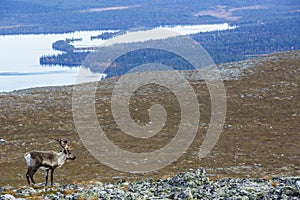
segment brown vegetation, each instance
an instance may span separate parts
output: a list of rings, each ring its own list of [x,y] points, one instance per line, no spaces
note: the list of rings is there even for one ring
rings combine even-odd
[[[60,137],[69,140],[77,140],[80,144],[73,150],[78,159],[74,162],[68,162],[56,172],[56,181],[62,184],[88,180],[112,181],[112,177],[119,177],[128,180],[150,177],[154,179],[162,177],[167,174],[174,174],[194,168],[203,167],[214,177],[261,177],[268,175],[294,176],[300,174],[300,155],[299,151],[300,141],[300,128],[299,124],[300,110],[299,98],[300,70],[300,51],[294,51],[286,53],[270,55],[264,58],[261,63],[245,71],[244,77],[238,80],[228,80],[224,81],[227,94],[227,115],[225,125],[217,144],[209,155],[202,160],[198,160],[198,151],[209,124],[210,110],[210,101],[208,92],[204,81],[190,80],[199,98],[201,118],[198,133],[189,150],[175,162],[161,170],[146,174],[130,174],[114,170],[102,164],[91,155],[80,142],[73,122],[71,98],[72,94],[72,87],[60,87],[38,88],[7,93],[0,95],[0,137],[7,141],[5,144],[0,144],[0,186],[9,184],[17,186],[26,184],[26,166],[23,153],[36,149],[41,150],[60,149],[53,139]],[[163,146],[174,136],[176,129],[174,125],[178,123],[178,102],[170,92],[147,95],[147,93],[137,93],[132,96],[131,103],[132,119],[139,119],[141,124],[148,121],[147,109],[154,102],[165,105],[170,116],[164,130],[150,141],[138,139],[134,140],[120,131],[114,122],[110,109],[110,99],[112,84],[118,79],[112,78],[99,83],[97,94],[96,106],[99,122],[107,135],[115,144],[124,149],[136,152],[152,151]],[[36,182],[40,182],[44,180],[40,172],[36,178]],[[148,88],[141,88],[142,92]]]

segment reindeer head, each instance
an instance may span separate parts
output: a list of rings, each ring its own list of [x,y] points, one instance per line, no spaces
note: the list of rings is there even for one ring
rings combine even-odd
[[[76,156],[75,155],[70,152],[72,151],[70,151],[73,146],[73,142],[68,142],[67,140],[57,139],[56,140],[60,145],[63,149],[63,152],[67,155],[67,159],[74,160],[76,159]]]

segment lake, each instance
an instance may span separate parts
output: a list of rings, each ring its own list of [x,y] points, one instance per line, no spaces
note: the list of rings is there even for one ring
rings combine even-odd
[[[63,40],[67,38],[83,38],[82,45],[97,45],[94,43],[98,42],[98,46],[101,41],[90,40],[90,36],[100,34],[104,31],[81,31],[83,32],[78,32],[62,34],[40,34],[16,35],[0,36],[0,92],[10,91],[20,89],[35,87],[48,86],[67,85],[75,83],[76,78],[80,68],[72,68],[57,66],[41,66],[38,59],[43,55],[47,55],[58,54],[59,52],[52,49],[52,43],[58,40]]]
[[[36,87],[49,86],[70,85],[75,83],[80,67],[76,67],[72,68],[59,66],[41,66],[38,59],[43,55],[49,55],[61,53],[52,49],[52,43],[58,40],[64,40],[67,38],[82,38],[82,40],[73,43],[75,47],[84,47],[97,46],[101,45],[104,41],[100,39],[95,40],[91,40],[91,36],[95,36],[107,31],[100,30],[98,31],[79,31],[70,33],[58,34],[39,34],[17,35],[0,36],[0,92],[6,92],[21,89]],[[155,29],[166,29],[174,31],[184,35],[202,32],[220,30],[226,30],[235,28],[235,26],[231,26],[226,23],[222,24],[202,25],[172,26],[158,27]]]

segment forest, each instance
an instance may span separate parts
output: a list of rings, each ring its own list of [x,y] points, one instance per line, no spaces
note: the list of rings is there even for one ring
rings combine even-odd
[[[232,30],[210,32],[191,35],[193,39],[203,46],[213,59],[216,64],[220,63],[238,61],[246,59],[252,56],[257,56],[262,54],[266,54],[274,52],[287,51],[295,49],[300,49],[300,45],[299,26],[300,20],[296,19],[291,20],[283,20],[280,22],[265,23],[248,25],[241,26],[236,29]],[[121,75],[127,72],[131,69],[139,65],[147,63],[158,63],[173,67],[173,69],[180,70],[192,69],[193,67],[188,63],[177,56],[165,51],[149,49],[145,49],[140,51],[127,54],[113,63],[113,67],[109,67],[105,72],[108,78],[109,77]],[[89,52],[77,52],[75,48],[70,44],[70,40],[64,41],[57,41],[54,46],[57,46],[57,43],[65,44],[64,48],[60,48],[65,52],[56,56],[44,56],[40,58],[40,63],[43,65],[60,65],[73,67],[82,65]],[[99,72],[96,66],[89,66],[93,72]]]
[[[278,21],[268,22],[257,24],[250,24],[241,26],[234,30],[230,30],[217,32],[201,33],[192,35],[192,38],[201,44],[208,52],[212,57],[215,63],[219,63],[237,61],[246,59],[246,58],[258,55],[300,49],[300,18],[290,20],[288,19]]]

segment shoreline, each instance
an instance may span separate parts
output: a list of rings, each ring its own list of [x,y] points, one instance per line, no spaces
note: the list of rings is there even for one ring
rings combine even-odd
[[[294,50],[292,51],[280,52],[276,52],[268,54],[257,55],[254,57],[250,57],[244,60],[239,61],[216,64],[215,65],[222,75],[223,72],[223,76],[222,78],[223,80],[230,79],[237,79],[243,72],[243,70],[247,70],[247,68],[250,68],[265,59],[274,55],[283,54],[291,52],[295,52],[298,50]],[[41,86],[25,88],[10,90],[12,91],[0,91],[0,95],[6,95],[10,93],[18,93],[23,91],[28,92],[40,89],[48,89],[64,87],[73,87],[75,83],[69,83],[71,84],[59,85]],[[188,72],[191,70],[175,70],[181,72],[183,76],[187,76],[188,75],[184,72]],[[249,66],[241,66],[240,63],[248,63]],[[207,68],[209,70],[213,67],[209,66],[207,66],[201,69],[203,69]],[[230,74],[230,70],[234,70],[236,74],[232,73],[233,74]],[[240,66],[237,68],[231,67],[236,65]],[[102,79],[104,80],[98,80],[100,81],[104,81],[108,79]],[[115,77],[110,77],[113,78],[118,78],[119,76]]]
[[[269,59],[277,55],[293,53],[294,52],[299,52],[300,50],[290,50],[292,51],[279,52],[275,52],[267,54],[259,54],[252,57],[249,57],[244,60],[239,61],[222,63],[218,64],[215,65],[223,76],[222,79],[224,80],[233,79],[237,79],[239,75],[240,76],[242,75],[243,71],[256,65],[260,62],[265,62]],[[12,91],[0,91],[0,95],[5,95],[9,93],[11,93],[23,91],[28,91],[43,88],[64,87],[73,87],[75,83],[71,83],[69,84],[59,85],[41,86],[25,88],[10,90]],[[188,70],[179,70],[179,72],[182,72],[183,76],[186,76],[185,71],[190,71]],[[212,68],[209,66],[207,66],[202,69],[208,68],[206,69],[208,69]],[[240,67],[235,68],[236,65]],[[241,63],[247,63],[242,65],[241,64]],[[110,77],[113,78],[117,78],[115,77]],[[103,79],[103,80],[107,80],[108,79]]]

